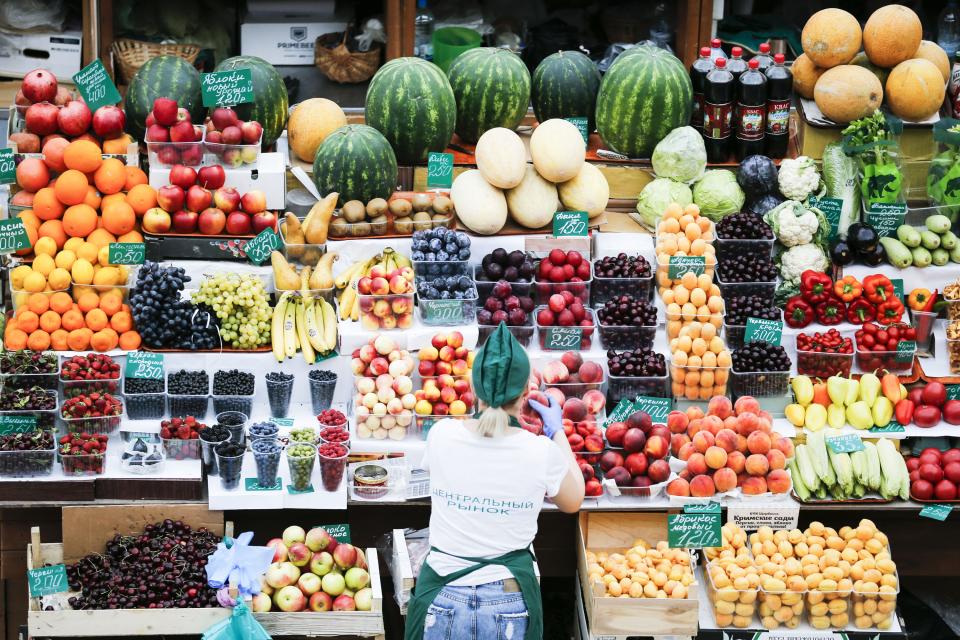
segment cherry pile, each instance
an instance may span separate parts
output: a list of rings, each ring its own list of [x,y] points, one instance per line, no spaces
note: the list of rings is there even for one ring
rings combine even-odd
[[[837,329],[832,328],[823,333],[817,332],[812,334],[800,333],[796,338],[798,374],[824,378],[834,375],[848,376],[852,365],[852,357],[838,357],[834,354],[853,355],[853,341],[848,337],[843,337]]]
[[[594,262],[594,273],[599,278],[649,278],[652,274],[651,264],[642,256],[631,256],[621,252],[616,256],[606,256]]]
[[[666,364],[664,355],[649,349],[637,349],[630,351],[607,351],[608,368],[611,375],[621,377],[661,377],[666,375]]]
[[[0,411],[47,410],[56,409],[57,398],[55,393],[51,393],[39,386],[33,386],[29,388],[5,388],[0,395]]]
[[[718,264],[719,279],[726,283],[772,282],[777,280],[777,267],[769,256],[763,253],[743,253],[724,257]]]
[[[48,352],[24,351],[5,351],[0,354],[0,374],[35,374],[56,373],[58,369],[58,359],[56,355]]]
[[[120,379],[120,365],[107,355],[91,353],[84,356],[73,356],[62,363],[60,376],[64,380],[97,380]]]
[[[0,435],[0,452],[21,452],[16,455],[6,455],[0,456],[0,476],[27,476],[49,474],[53,469],[55,444],[53,434],[49,431],[35,431],[27,433],[20,433]]]
[[[146,526],[142,535],[128,536],[116,535],[106,543],[106,553],[87,555],[76,563],[67,565],[66,570],[70,590],[82,593],[68,599],[69,605],[75,610],[158,608],[210,608],[218,606],[215,590],[207,586],[205,567],[208,558],[215,550],[220,537],[203,528],[195,530],[183,522],[169,520]]]
[[[347,424],[347,418],[341,411],[334,409],[328,409],[321,412],[317,417],[318,422],[322,425],[327,426],[341,426]]]
[[[651,301],[643,300],[638,300],[628,295],[622,295],[609,300],[597,310],[597,317],[601,325],[616,326],[655,326],[657,322],[657,314],[656,307]]]
[[[774,345],[761,340],[744,344],[741,348],[733,351],[732,356],[733,370],[737,372],[774,372],[789,371],[791,367],[791,361],[784,348],[779,345]]]
[[[739,212],[722,218],[717,224],[717,238],[722,239],[755,240],[763,239],[770,240],[774,238],[773,232],[767,223],[763,221],[760,217],[748,212]]]
[[[749,317],[772,320],[780,320],[780,311],[771,302],[768,297],[757,295],[742,295],[725,297],[725,323],[729,326],[744,326]]]

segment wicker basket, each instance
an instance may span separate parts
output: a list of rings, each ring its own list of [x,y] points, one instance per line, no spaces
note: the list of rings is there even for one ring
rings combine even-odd
[[[201,49],[198,45],[190,44],[164,44],[127,39],[116,39],[111,47],[122,78],[129,83],[141,66],[154,57],[165,55],[171,55],[183,58],[193,65]]]
[[[340,83],[360,83],[368,80],[374,75],[380,64],[381,49],[379,45],[367,52],[351,52],[346,45],[346,40],[349,32],[344,32],[342,42],[332,49],[322,45],[321,41],[325,38],[329,39],[330,34],[318,37],[315,46],[315,64],[329,80]]]

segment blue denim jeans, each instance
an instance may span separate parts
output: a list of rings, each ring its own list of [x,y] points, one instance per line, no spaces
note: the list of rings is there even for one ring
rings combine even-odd
[[[528,613],[521,592],[504,592],[502,581],[469,587],[448,586],[443,589],[429,607],[425,622],[423,640],[524,640],[528,622]]]

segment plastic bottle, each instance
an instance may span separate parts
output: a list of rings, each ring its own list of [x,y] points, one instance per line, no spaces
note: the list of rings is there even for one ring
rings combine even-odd
[[[737,81],[736,134],[736,158],[741,162],[745,157],[756,154],[763,155],[765,146],[766,92],[767,77],[759,71],[759,60],[751,59],[748,64],[748,70],[742,74]]]
[[[742,57],[743,49],[738,46],[733,46],[731,52],[731,56],[727,63],[727,69],[733,74],[735,82],[747,69],[747,64]]]
[[[944,50],[947,54],[949,59],[953,59],[955,53],[960,46],[960,7],[958,7],[956,0],[949,0],[944,8],[939,15],[938,21],[937,42]]]
[[[433,53],[432,36],[434,28],[434,15],[427,5],[427,0],[417,0],[417,13],[415,19],[415,44],[414,55],[429,61],[433,60]]]
[[[784,64],[785,57],[781,52],[774,55],[775,64],[766,71],[767,83],[767,94],[766,155],[772,158],[781,158],[786,155],[789,135],[789,118],[793,80],[791,71]]]
[[[953,118],[957,118],[960,113],[960,51],[954,57],[952,64],[950,80],[948,86],[948,98],[951,110],[951,114]]]
[[[729,160],[731,137],[731,130],[735,93],[735,87],[732,74],[726,68],[726,59],[718,56],[715,60],[715,68],[706,75],[704,87],[704,101],[703,136],[709,162],[725,162]]]
[[[765,42],[759,45],[759,53],[752,59],[757,59],[759,64],[759,71],[765,74],[767,69],[772,66],[773,66],[774,62],[773,58],[770,54],[770,44]]]
[[[710,60],[715,61],[718,57],[722,57],[726,58],[726,55],[722,48],[722,41],[718,38],[713,38],[710,43],[711,50],[710,51]]]
[[[693,90],[693,105],[691,117],[691,126],[702,132],[704,123],[703,115],[704,86],[706,75],[715,67],[710,57],[710,47],[702,47],[700,50],[700,57],[691,65],[690,74]]]

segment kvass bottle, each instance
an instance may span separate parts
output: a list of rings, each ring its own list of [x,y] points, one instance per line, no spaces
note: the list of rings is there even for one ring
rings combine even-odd
[[[742,48],[738,46],[734,46],[732,49],[731,56],[727,63],[727,69],[733,74],[735,82],[748,68],[747,63],[742,58]]]
[[[767,92],[766,155],[772,158],[781,158],[786,155],[789,135],[789,118],[793,80],[791,71],[784,64],[785,57],[781,52],[774,55],[775,64],[766,71],[767,83]]]
[[[713,38],[710,43],[710,60],[715,62],[718,57],[726,57],[726,55],[722,48],[722,41],[718,38]]]
[[[700,57],[691,65],[690,74],[693,90],[693,105],[691,117],[691,125],[699,131],[703,131],[703,114],[704,86],[706,75],[715,67],[710,57],[710,47],[702,47],[700,50]]]
[[[736,134],[736,156],[738,161],[742,161],[746,157],[752,155],[763,155],[765,144],[766,96],[767,77],[759,71],[759,61],[754,58],[749,61],[747,71],[740,76],[737,82],[737,102],[736,113],[737,117]]]
[[[727,59],[720,57],[715,60],[715,68],[706,75],[704,89],[704,104],[703,133],[708,161],[716,163],[725,162],[729,159],[731,138],[731,129],[735,92],[733,76],[726,67]]]
[[[766,73],[767,69],[774,65],[774,60],[770,53],[770,44],[765,42],[759,45],[759,54],[752,59],[757,59],[759,63],[759,71],[762,73]]]

